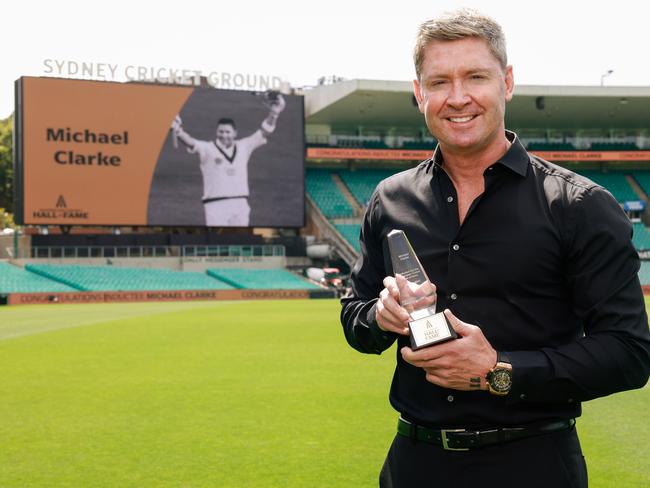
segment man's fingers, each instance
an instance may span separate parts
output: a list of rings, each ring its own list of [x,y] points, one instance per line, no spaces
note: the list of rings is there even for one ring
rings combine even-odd
[[[399,290],[395,277],[388,276],[384,278],[383,283],[385,288],[381,291],[377,305],[377,321],[380,328],[404,335],[409,335],[409,330],[407,324],[410,318],[409,313],[399,304],[400,296]]]
[[[444,388],[449,388],[450,386],[449,382],[445,379],[439,376],[433,371],[427,371],[425,377],[428,382],[432,383]]]
[[[404,360],[409,363],[414,365],[415,361],[414,356],[414,351],[409,347],[403,347],[400,351]]]
[[[394,279],[395,287],[398,291],[403,290],[408,293],[409,287],[409,283],[407,279],[402,275],[400,274],[396,274]]]
[[[396,333],[402,335],[407,335],[410,333],[409,328],[404,326],[401,322],[390,319],[384,316],[377,315],[377,322],[380,328],[385,331],[390,332]]]
[[[441,356],[440,348],[432,347],[422,349],[414,351],[409,347],[405,346],[400,351],[404,360],[413,365],[420,367],[424,367],[431,364],[430,362],[440,358]]]
[[[408,327],[404,327],[400,324],[392,322],[380,321],[378,318],[378,323],[381,329],[387,332],[395,333],[401,335],[409,335],[410,331]]]
[[[399,311],[400,307],[395,302],[388,298],[388,300],[379,300],[377,303],[377,314],[386,320],[392,322],[396,324],[400,324],[403,328],[405,326],[409,318],[404,319],[404,318]]]
[[[387,277],[383,279],[383,284],[385,288],[394,299],[398,301],[399,299],[399,289],[397,285],[396,279],[392,277]]]
[[[392,314],[397,321],[401,322],[405,325],[408,321],[410,317],[407,311],[403,308],[401,306],[392,294],[389,289],[384,289],[380,295],[380,302],[386,310]]]
[[[444,313],[449,322],[457,333],[461,336],[467,335],[470,331],[471,325],[464,322],[457,318],[449,309],[445,309]]]
[[[392,299],[389,296],[387,301],[385,301],[380,299],[377,303],[376,314],[377,321],[380,327],[385,330],[405,335],[409,333],[408,327],[406,325],[406,321],[402,319],[400,315],[386,306],[387,303],[390,304]],[[398,310],[401,307],[397,306]]]

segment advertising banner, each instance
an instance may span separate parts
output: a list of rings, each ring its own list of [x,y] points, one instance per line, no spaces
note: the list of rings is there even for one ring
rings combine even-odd
[[[328,298],[333,298],[333,292],[328,290],[269,290],[195,290],[143,291],[120,291],[86,292],[29,293],[13,293],[6,296],[7,305],[61,304],[114,303],[129,302],[166,301],[194,301],[217,300],[262,300]],[[324,295],[319,297],[319,292]]]
[[[419,150],[344,148],[325,147],[308,147],[307,152],[307,158],[317,160],[342,160],[346,159],[363,160],[392,160],[399,161],[403,160],[420,161],[427,159],[432,156],[434,150]],[[650,151],[531,151],[536,155],[549,161],[633,161],[646,162],[650,161]]]

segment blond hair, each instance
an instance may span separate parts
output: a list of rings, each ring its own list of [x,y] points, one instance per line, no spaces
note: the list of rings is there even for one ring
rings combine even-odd
[[[507,58],[505,37],[500,25],[492,19],[473,9],[461,9],[449,12],[438,18],[429,20],[421,24],[417,34],[414,52],[414,62],[417,76],[419,80],[424,59],[424,50],[431,41],[451,41],[471,37],[485,39],[491,52],[499,62],[504,70],[507,65]]]

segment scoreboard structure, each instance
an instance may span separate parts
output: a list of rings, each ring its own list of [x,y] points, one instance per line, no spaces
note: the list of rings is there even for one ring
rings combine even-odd
[[[225,165],[217,174],[230,175],[237,171],[243,172],[242,196],[250,206],[249,227],[303,227],[305,220],[304,181],[304,98],[297,95],[283,95],[286,105],[277,120],[275,130],[245,159],[240,157],[238,167],[234,166],[237,150],[245,151],[241,140],[256,133],[269,113],[268,97],[264,93],[197,87],[156,85],[149,83],[120,83],[50,78],[23,77],[16,81],[15,180],[16,221],[21,224],[44,225],[165,226],[205,226],[206,175],[213,169],[209,165]],[[236,135],[231,156],[208,161],[193,148],[179,142],[170,128],[178,116],[182,122],[183,130],[195,140],[217,145],[216,134],[219,121],[230,120]]]

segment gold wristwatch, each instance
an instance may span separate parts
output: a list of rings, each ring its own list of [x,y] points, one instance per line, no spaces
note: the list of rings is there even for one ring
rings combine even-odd
[[[503,396],[507,395],[510,391],[512,386],[512,367],[509,358],[503,353],[497,352],[497,363],[493,368],[486,376],[489,392],[494,395]]]

